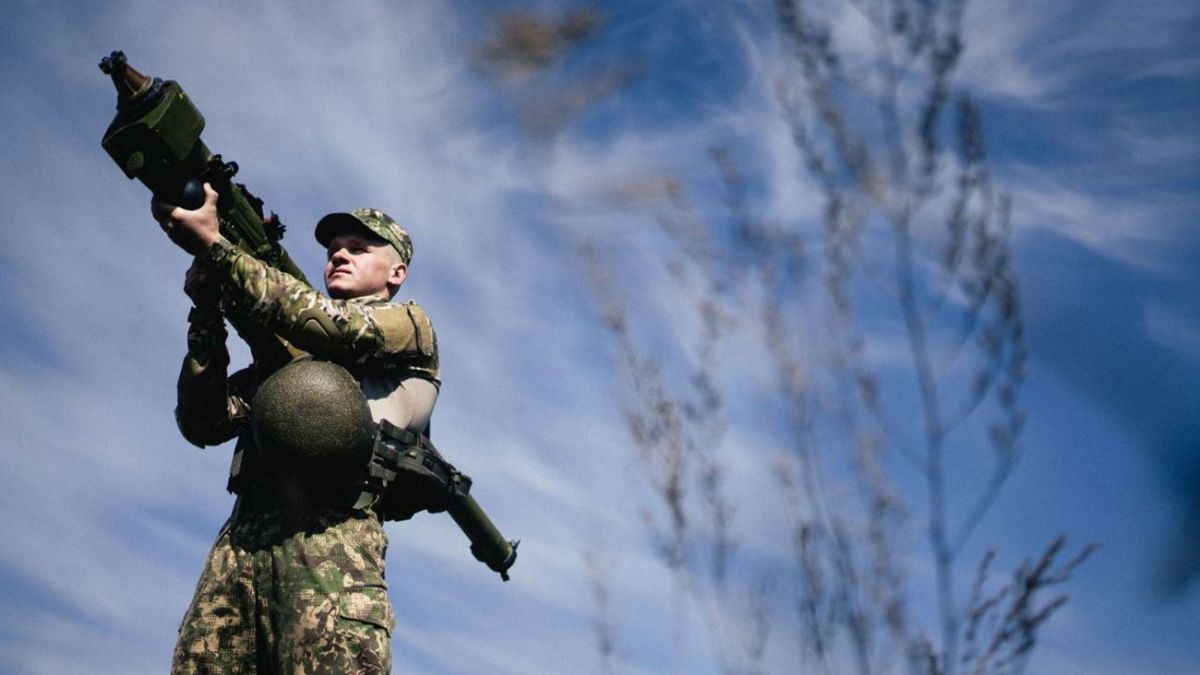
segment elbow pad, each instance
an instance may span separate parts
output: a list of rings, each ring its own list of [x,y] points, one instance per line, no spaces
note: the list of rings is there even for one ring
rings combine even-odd
[[[341,341],[342,332],[335,323],[333,318],[319,308],[312,308],[302,311],[296,318],[296,336],[295,343],[311,352],[314,345],[329,346]]]

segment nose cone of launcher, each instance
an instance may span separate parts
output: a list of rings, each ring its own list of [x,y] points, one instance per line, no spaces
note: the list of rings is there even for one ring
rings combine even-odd
[[[118,96],[117,104],[119,109],[123,108],[138,102],[152,89],[155,79],[141,73],[128,64],[124,53],[120,51],[113,51],[109,56],[102,59],[99,65],[100,69],[111,77]]]
[[[140,179],[161,200],[182,205],[182,191],[188,181],[200,175],[210,155],[199,139],[204,126],[204,118],[176,82],[145,75],[129,65],[123,52],[114,51],[100,62],[99,68],[111,77],[117,93],[117,112],[104,134],[101,144],[128,177]]]

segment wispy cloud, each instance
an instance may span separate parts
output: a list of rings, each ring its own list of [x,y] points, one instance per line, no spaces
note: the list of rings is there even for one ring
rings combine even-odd
[[[712,73],[663,68],[660,90],[639,90],[609,107],[611,128],[569,127],[535,143],[515,126],[471,62],[482,9],[440,2],[344,4],[188,5],[117,3],[98,8],[33,7],[14,11],[3,30],[17,56],[0,67],[6,94],[0,105],[9,162],[0,167],[0,306],[9,318],[0,331],[0,467],[4,476],[1,562],[0,667],[16,672],[161,672],[204,555],[232,500],[223,491],[229,448],[196,450],[180,439],[170,418],[188,304],[180,290],[186,260],[156,231],[142,186],[127,182],[98,146],[112,108],[112,89],[94,65],[109,49],[122,48],[144,71],[180,80],[208,118],[207,143],[243,165],[242,179],[292,226],[285,243],[304,269],[316,273],[322,260],[309,228],[325,212],[370,204],[397,216],[417,241],[413,274],[404,291],[428,308],[439,331],[446,378],[433,438],[448,457],[476,479],[476,495],[507,535],[524,539],[513,581],[505,585],[468,555],[465,540],[445,515],[390,526],[398,669],[416,672],[557,672],[592,655],[591,602],[578,552],[600,540],[619,560],[612,577],[623,672],[660,672],[671,667],[665,628],[676,596],[635,515],[650,500],[622,423],[614,366],[575,245],[584,237],[601,241],[650,314],[664,320],[647,338],[675,344],[694,331],[652,243],[638,238],[655,230],[663,180],[679,179],[705,213],[720,212],[719,182],[708,153],[713,146],[729,147],[758,186],[749,207],[764,220],[806,221],[821,209],[774,105],[781,52],[741,12],[690,6],[698,35],[718,35],[733,64],[718,74],[736,93],[722,98],[702,85]],[[1011,105],[1072,108],[1061,94],[1087,75],[1085,57],[1111,45],[1154,53],[1177,43],[1183,6],[1159,2],[1145,19],[1148,33],[1120,35],[1129,18],[1113,5],[1056,48],[1038,47],[1082,11],[1080,4],[976,3],[971,15],[965,83]],[[1051,229],[1149,275],[1165,273],[1156,252],[1181,238],[1193,202],[1176,190],[1151,203],[1048,177],[1052,169],[1013,168],[1019,227]],[[1140,169],[1188,166],[1189,131],[1163,140],[1135,110],[1115,121],[1108,142]],[[644,40],[644,51],[681,49],[673,3],[614,27],[617,39]],[[1164,304],[1147,312],[1147,331],[1195,358],[1195,320]],[[783,545],[763,531],[772,502],[740,505],[746,557],[770,561]],[[1194,57],[1142,61],[1127,77],[1195,77]],[[749,457],[730,455],[730,484],[749,495],[762,480]],[[771,431],[757,428],[727,439],[730,448],[770,448]],[[770,378],[761,359],[744,358],[752,378]],[[704,619],[684,603],[684,620],[700,634]],[[771,654],[782,672],[795,654],[782,647]]]

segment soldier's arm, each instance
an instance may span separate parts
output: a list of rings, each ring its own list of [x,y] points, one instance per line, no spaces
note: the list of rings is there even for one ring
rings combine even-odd
[[[241,422],[246,416],[257,380],[252,367],[227,378],[229,358],[226,342],[227,335],[221,305],[220,288],[202,263],[194,261],[187,273],[184,289],[195,305],[189,314],[188,349],[183,361],[177,385],[176,421],[181,432],[188,441],[201,447],[223,443],[236,435]]]
[[[177,384],[176,422],[184,438],[198,447],[217,445],[234,438],[249,410],[247,390],[252,390],[254,376],[251,370],[240,371],[231,378],[226,376],[230,357],[226,346],[226,331],[222,314],[218,308],[196,308],[189,315],[188,350],[183,361]]]
[[[362,302],[330,299],[294,277],[272,267],[235,247],[220,235],[216,205],[218,196],[211,186],[205,184],[206,201],[200,209],[188,210],[176,207],[160,224],[176,243],[194,255],[221,281],[225,299],[241,314],[312,354],[349,366],[360,365],[373,360],[379,363],[403,363],[411,370],[425,373],[434,381],[438,375],[435,337],[428,316],[415,304],[371,307]]]
[[[224,298],[238,311],[307,352],[346,365],[362,365],[369,362],[403,362],[410,367],[429,373],[431,379],[436,379],[437,358],[435,337],[430,320],[423,310],[415,304],[371,304],[359,301],[328,298],[305,283],[245,253],[222,238],[218,238],[200,258],[221,281]]]

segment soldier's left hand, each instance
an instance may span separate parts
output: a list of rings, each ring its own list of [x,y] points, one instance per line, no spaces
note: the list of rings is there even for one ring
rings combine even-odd
[[[219,194],[206,182],[203,187],[205,194],[205,203],[194,211],[156,200],[152,200],[151,208],[162,229],[175,244],[192,255],[202,255],[219,237],[219,223],[216,206]]]

